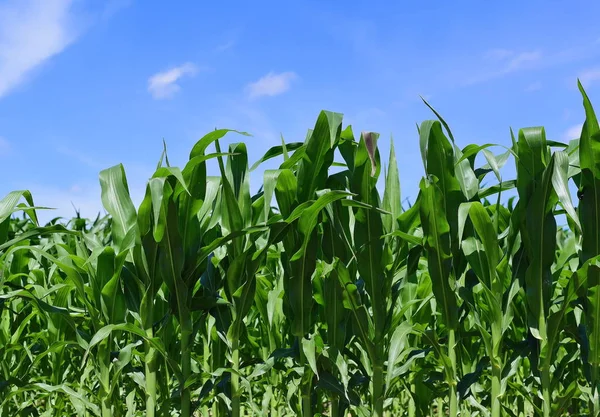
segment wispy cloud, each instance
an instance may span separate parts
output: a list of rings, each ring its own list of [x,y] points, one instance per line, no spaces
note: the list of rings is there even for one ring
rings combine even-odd
[[[292,82],[298,78],[296,72],[287,72],[277,73],[271,72],[258,80],[247,85],[246,90],[249,98],[253,99],[265,96],[275,96],[284,93],[290,89]]]
[[[224,52],[234,47],[236,43],[236,41],[232,39],[218,45],[217,46],[215,49],[217,52]]]
[[[385,111],[377,107],[368,107],[355,112],[344,115],[344,125],[350,125],[355,126],[356,129],[365,130],[376,129],[377,127],[382,125],[388,115]]]
[[[103,9],[100,16],[104,19],[110,18],[111,17],[122,9],[130,6],[133,2],[133,0],[105,0]]]
[[[75,150],[71,147],[64,146],[60,146],[57,148],[57,152],[58,152],[69,157],[73,160],[78,162],[91,168],[100,169],[105,168],[105,165],[100,163],[99,161],[91,156],[79,151]]]
[[[597,46],[597,42],[585,42],[566,48],[547,51],[536,49],[521,51],[510,49],[494,49],[486,51],[479,61],[470,63],[470,67],[477,68],[475,73],[463,81],[462,85],[471,85],[487,81],[523,71],[537,71],[591,59],[600,55],[600,51]],[[600,67],[595,67],[582,72],[579,76],[583,83],[591,84],[600,81]]]
[[[76,22],[71,9],[74,0],[46,0],[42,1],[28,0],[11,0],[0,5],[0,97],[4,96],[24,81],[31,72],[52,57],[60,53],[77,38]]]
[[[533,92],[538,91],[542,89],[542,83],[538,81],[536,82],[534,82],[528,85],[525,89],[526,92]]]
[[[599,81],[600,81],[600,68],[591,68],[593,69],[588,69],[580,73],[578,77],[581,82],[584,86],[585,87],[589,87],[593,84]]]
[[[199,69],[193,63],[186,63],[185,64],[171,68],[165,71],[155,74],[148,79],[148,90],[155,99],[165,99],[172,98],[181,88],[177,82],[184,76],[194,76]]]
[[[516,54],[509,56],[505,62],[505,66],[503,70],[502,69],[503,73],[508,73],[532,67],[534,65],[542,59],[542,53],[539,51],[530,51]]]
[[[503,60],[509,58],[514,55],[514,51],[511,50],[498,48],[499,49],[493,49],[489,50],[484,53],[484,58],[490,60],[496,61]]]
[[[223,104],[223,105],[211,120],[213,124],[204,126],[200,128],[195,136],[202,136],[207,132],[209,128],[221,128],[236,129],[247,132],[252,135],[252,139],[247,139],[249,143],[258,142],[265,146],[280,144],[280,132],[276,127],[266,111],[259,106],[244,100],[228,99]],[[257,158],[263,155],[257,155],[265,150],[261,147],[250,147],[249,152],[258,154],[251,157]]]
[[[523,70],[536,68],[542,61],[543,55],[541,51],[537,50],[519,52],[506,49],[494,49],[486,52],[483,57],[485,62],[481,65],[485,68],[491,68],[482,70],[480,74],[471,77],[464,82],[465,85],[471,85],[483,82]]]
[[[0,156],[4,156],[8,154],[9,153],[11,149],[11,145],[9,141],[2,137],[0,137]]]
[[[584,124],[580,123],[578,124],[573,126],[569,128],[564,132],[563,136],[563,140],[569,140],[576,139],[580,137],[583,125]]]
[[[214,48],[214,52],[221,53],[230,50],[237,46],[242,36],[243,28],[239,26],[227,29],[222,35],[218,36],[217,42]]]

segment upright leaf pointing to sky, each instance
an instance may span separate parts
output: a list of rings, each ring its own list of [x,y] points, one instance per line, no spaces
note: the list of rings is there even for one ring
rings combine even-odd
[[[130,197],[124,167],[120,164],[111,168],[104,170],[100,173],[100,180],[102,191],[102,201],[105,208],[111,215],[113,220],[112,232],[114,236],[114,242],[117,252],[127,249],[132,246],[135,241],[135,237],[137,222],[136,211]]]
[[[581,172],[581,178],[579,186],[579,213],[582,229],[580,264],[581,267],[589,260],[600,254],[600,129],[596,115],[589,99],[580,82],[577,83],[583,98],[583,105],[586,116],[581,133],[579,148],[579,157]],[[600,269],[595,266],[590,266],[587,272],[586,291],[586,304],[587,334],[589,341],[589,361],[591,369],[592,397],[597,398],[600,394]],[[594,415],[600,415],[600,401],[596,400],[593,404]]]

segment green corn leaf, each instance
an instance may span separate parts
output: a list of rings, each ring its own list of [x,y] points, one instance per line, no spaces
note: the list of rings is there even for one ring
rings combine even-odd
[[[586,115],[586,120],[582,129],[579,150],[579,159],[581,171],[581,178],[579,186],[579,215],[582,227],[582,247],[581,264],[600,253],[600,209],[600,130],[594,110],[588,97],[580,83],[579,88],[583,97],[583,102]]]
[[[335,265],[331,267],[328,275],[324,277],[323,288],[324,307],[325,319],[327,326],[327,340],[329,345],[341,351],[345,348],[346,334],[346,324],[348,319],[348,315],[343,303],[343,288],[340,284],[340,280],[338,277],[338,270]]]
[[[459,276],[465,266],[459,248],[459,243],[456,238],[458,231],[458,209],[460,204],[465,201],[465,197],[463,193],[459,182],[456,177],[456,171],[454,167],[454,151],[451,143],[443,133],[440,122],[434,121],[426,121],[422,123],[420,131],[420,140],[426,143],[426,172],[428,176],[432,176],[438,179],[436,187],[440,189],[442,200],[442,210],[443,210],[450,229],[450,234],[451,254],[454,258],[452,263],[455,276]]]
[[[568,155],[564,152],[555,152],[553,156],[555,160],[554,167],[554,172],[552,178],[552,184],[560,202],[567,214],[577,227],[577,231],[581,231],[581,225],[577,214],[572,202],[570,192],[568,186],[568,177],[569,179],[568,168],[569,162]]]
[[[112,217],[112,225],[111,229],[115,248],[117,253],[132,248],[135,241],[135,235],[137,232],[137,216],[136,211],[129,194],[129,190],[123,165],[120,164],[100,172],[100,181],[102,192],[101,196],[104,207]]]
[[[167,352],[162,342],[159,338],[148,338],[145,331],[134,325],[129,323],[123,323],[121,324],[110,324],[101,328],[95,333],[90,341],[83,359],[83,362],[85,362],[90,353],[91,349],[93,348],[103,341],[114,331],[124,331],[135,335],[150,343],[154,349],[164,357],[172,371],[173,371],[179,380],[181,377],[181,371],[179,366],[175,360],[174,362]]]
[[[316,347],[314,338],[301,338],[301,348],[304,352],[304,356],[306,359],[313,373],[319,378],[319,373],[317,367],[316,351]]]
[[[246,145],[244,143],[230,144],[230,154],[227,160],[226,175],[233,189],[234,194],[237,200],[241,216],[245,227],[249,226],[252,219],[252,209],[251,204],[248,165],[248,158]]]
[[[278,206],[280,213],[286,218],[290,216],[296,205],[297,180],[292,171],[290,170],[281,170],[277,177],[275,188],[275,193]]]
[[[305,158],[299,161],[298,172],[298,200],[302,202],[313,199],[314,193],[324,185],[329,167],[333,161],[333,154],[332,150],[339,139],[341,130],[342,114],[322,111],[319,116],[312,134],[306,143]]]
[[[555,159],[552,158],[541,179],[540,185],[536,188],[526,209],[526,224],[528,240],[528,250],[530,258],[530,263],[526,273],[527,294],[530,330],[535,337],[541,339],[546,337],[545,322],[548,315],[550,303],[551,267],[554,260],[554,254],[556,242],[556,221],[552,213],[556,199],[551,182]]]
[[[390,215],[384,217],[384,228],[389,234],[399,229],[397,220],[402,211],[399,175],[396,159],[393,140],[391,142],[389,159],[382,205],[382,208],[390,213]]]
[[[365,282],[365,287],[370,299],[373,310],[373,321],[375,333],[375,343],[379,343],[383,337],[386,318],[386,302],[384,297],[390,293],[391,283],[384,268],[384,242],[380,238],[383,234],[383,224],[382,215],[371,209],[358,208],[355,212],[354,238],[357,249],[357,265],[360,276]],[[376,187],[377,175],[379,171],[379,153],[376,147],[376,134],[370,133],[361,135],[361,140],[355,154],[351,188],[352,192],[356,194],[354,199],[374,207],[379,207],[379,198]]]
[[[407,322],[403,322],[395,329],[390,339],[387,362],[386,385],[388,392],[392,384],[392,379],[394,375],[394,369],[396,366],[396,362],[402,352],[406,349],[409,335],[413,330],[411,325]]]
[[[204,155],[207,148],[214,142],[224,137],[227,133],[231,132],[239,134],[248,137],[252,136],[248,133],[240,131],[228,129],[217,129],[202,137],[193,147],[190,153],[190,160],[198,156]]]
[[[121,273],[125,260],[126,253],[123,253],[113,258],[114,266],[114,271],[113,275],[110,279],[104,286],[101,292],[103,303],[103,311],[107,320],[107,323],[120,323],[125,321],[126,311],[125,294],[124,294],[121,282]]]
[[[178,230],[175,204],[171,201],[168,205],[164,238],[160,243],[160,249],[159,256],[157,260],[157,270],[167,286],[175,304],[175,308],[180,318],[189,313],[188,305],[190,293],[183,279],[182,274],[184,263],[183,250],[181,242],[181,237]]]
[[[276,157],[282,155],[286,156],[288,151],[293,151],[303,146],[303,142],[292,142],[294,143],[289,143],[278,146],[271,147],[258,161],[254,163],[250,169],[250,171],[254,171],[259,165],[266,161]]]
[[[9,217],[16,211],[24,210],[31,218],[35,225],[38,225],[37,215],[33,209],[34,205],[32,194],[27,190],[22,190],[20,191],[12,191],[1,200],[0,201],[0,223],[5,221]],[[18,203],[23,197],[31,207],[29,208],[18,207]]]
[[[350,310],[352,316],[356,335],[361,338],[367,352],[374,352],[374,345],[372,341],[373,328],[373,324],[362,301],[357,287],[355,283],[351,281],[348,269],[342,264],[338,262],[336,265],[338,279],[343,289],[343,302],[344,308]]]
[[[450,241],[450,227],[443,210],[442,190],[438,187],[439,181],[434,177],[432,182],[425,179],[421,180],[420,188],[423,198],[420,205],[420,209],[425,245],[428,256],[428,268],[433,284],[433,291],[438,305],[442,312],[442,321],[451,329],[456,329],[458,322],[456,297],[450,285],[450,272],[452,259]]]

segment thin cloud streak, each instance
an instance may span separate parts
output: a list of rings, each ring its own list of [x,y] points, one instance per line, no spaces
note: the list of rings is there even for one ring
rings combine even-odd
[[[600,68],[591,68],[593,69],[588,69],[582,72],[578,77],[584,87],[589,87],[599,81],[600,81]]]
[[[543,56],[542,51],[532,51],[518,52],[507,50],[493,50],[487,52],[484,56],[484,60],[489,61],[497,68],[495,69],[470,78],[463,83],[465,86],[477,84],[507,75],[516,72],[535,68],[542,60]]]
[[[564,134],[563,135],[563,140],[571,140],[580,138],[581,133],[583,125],[584,124],[580,123],[578,124],[573,126],[566,130]]]
[[[543,87],[541,82],[537,81],[538,82],[534,82],[528,85],[525,89],[526,92],[533,92],[540,91],[542,88]]]
[[[188,62],[184,64],[153,75],[148,79],[148,90],[153,97],[158,100],[172,98],[181,88],[177,82],[185,76],[193,76],[197,73],[198,69],[194,64]]]
[[[10,153],[11,149],[11,145],[9,141],[3,137],[0,137],[0,156],[5,156]]]
[[[90,155],[87,155],[79,151],[74,150],[71,148],[65,146],[61,146],[57,148],[57,152],[58,152],[82,164],[91,168],[98,169],[102,169],[106,166],[100,163]]]
[[[478,63],[482,68],[479,73],[473,75],[462,82],[462,86],[467,86],[477,84],[519,72],[524,71],[536,71],[592,58],[600,55],[600,52],[595,41],[590,43],[584,43],[578,46],[550,52],[544,52],[538,49],[518,52],[507,49],[493,49],[486,52],[483,56],[483,60]],[[584,72],[580,75],[589,83],[600,80],[600,69],[596,68]]]
[[[224,52],[228,50],[233,48],[236,44],[236,41],[234,40],[230,40],[228,41],[218,45],[215,49],[217,52]]]

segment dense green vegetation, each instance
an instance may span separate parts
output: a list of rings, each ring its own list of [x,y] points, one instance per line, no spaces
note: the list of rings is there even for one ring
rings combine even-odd
[[[521,128],[509,148],[471,144],[460,150],[442,117],[421,123],[418,133],[425,172],[417,200],[409,207],[402,207],[399,176],[393,146],[385,165],[377,149],[377,133],[355,134],[338,113],[322,112],[304,143],[289,143],[270,149],[254,168],[267,159],[282,158],[279,169],[265,171],[260,192],[251,194],[246,144],[236,142],[223,151],[219,142],[229,131],[215,129],[196,143],[184,168],[171,167],[164,152],[138,209],[131,201],[124,169],[119,165],[100,172],[102,202],[109,216],[90,221],[78,217],[63,225],[58,219],[40,227],[31,193],[13,192],[0,201],[0,415],[5,416],[290,416],[519,416],[600,415],[600,129],[589,100],[580,85],[586,118],[581,137],[566,144],[546,140],[544,128]],[[502,166],[515,162],[516,179],[502,179]],[[218,166],[220,177],[207,176],[207,164]],[[378,177],[384,177],[384,190],[377,188]],[[570,189],[577,188],[578,199],[571,199]],[[567,219],[564,227],[557,224],[557,216]]]

